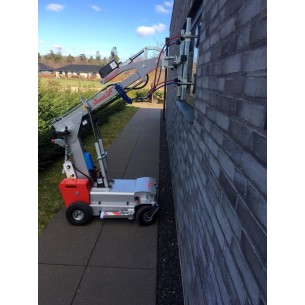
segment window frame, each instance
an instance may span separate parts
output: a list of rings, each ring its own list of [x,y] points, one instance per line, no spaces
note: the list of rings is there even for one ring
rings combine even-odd
[[[197,35],[197,38],[191,39],[188,62],[187,73],[187,77],[189,81],[194,82],[194,85],[187,85],[185,97],[186,101],[191,107],[195,106],[196,83],[196,75],[198,63],[199,52],[200,36],[200,32],[202,24],[202,7],[200,6],[197,11],[197,12],[190,22],[192,22],[191,27],[191,34],[193,35]],[[196,65],[194,70],[194,57],[196,54]]]

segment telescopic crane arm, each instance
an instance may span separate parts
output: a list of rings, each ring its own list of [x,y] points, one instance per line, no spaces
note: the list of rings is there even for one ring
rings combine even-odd
[[[106,188],[111,188],[111,180],[107,160],[107,152],[105,151],[99,129],[94,122],[92,118],[92,113],[102,109],[111,104],[116,98],[121,97],[128,103],[133,102],[128,97],[125,92],[131,85],[140,80],[144,82],[150,73],[161,65],[161,61],[156,57],[147,59],[147,51],[152,50],[161,51],[161,49],[156,47],[147,47],[123,63],[119,64],[113,61],[99,71],[102,78],[101,83],[105,84],[122,73],[129,70],[133,70],[133,73],[119,83],[110,84],[89,99],[83,101],[65,114],[55,119],[51,122],[55,130],[53,134],[55,138],[53,141],[61,146],[65,147],[65,159],[64,168],[67,178],[86,178],[90,180],[92,184]],[[98,162],[100,168],[100,172],[96,174],[91,157],[85,150],[79,136],[80,126],[88,123],[87,119],[91,123],[93,131]],[[134,60],[143,54],[143,59]],[[164,58],[164,53],[160,55]]]

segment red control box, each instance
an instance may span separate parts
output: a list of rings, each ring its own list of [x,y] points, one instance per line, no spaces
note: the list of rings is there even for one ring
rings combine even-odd
[[[89,180],[87,179],[86,179],[64,178],[59,185],[60,190],[66,206],[67,207],[73,203],[74,202],[78,202],[80,201],[85,203],[89,205],[90,203],[90,195],[91,185]]]

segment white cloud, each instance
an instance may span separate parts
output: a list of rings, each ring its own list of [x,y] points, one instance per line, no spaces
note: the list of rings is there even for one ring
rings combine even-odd
[[[173,7],[173,1],[165,1],[164,4],[165,6],[169,7]]]
[[[164,6],[160,5],[155,5],[155,9],[157,13],[164,14],[166,14],[170,12],[170,10],[166,9]]]
[[[97,12],[102,10],[101,9],[101,8],[95,5],[91,5],[91,8]]]
[[[173,1],[165,1],[163,5],[160,4],[156,5],[155,6],[155,11],[160,14],[169,14],[171,11],[172,6],[173,8]]]
[[[142,37],[154,35],[156,32],[160,33],[164,31],[166,28],[166,26],[164,24],[160,23],[159,24],[150,26],[142,26],[138,27],[136,31],[138,35],[138,36]]]
[[[151,27],[142,26],[138,27],[136,31],[138,35],[139,36],[143,37],[153,35],[155,33],[155,29],[152,27]]]
[[[51,3],[47,5],[46,8],[47,10],[52,11],[56,11],[56,12],[60,11],[64,9],[64,6],[60,4],[57,4]]]
[[[161,23],[157,24],[159,25],[153,25],[153,27],[157,32],[161,32],[165,30],[166,29],[166,25],[165,25]]]
[[[58,53],[62,53],[63,49],[64,48],[60,45],[57,44],[53,45],[51,49],[54,51],[52,52]]]

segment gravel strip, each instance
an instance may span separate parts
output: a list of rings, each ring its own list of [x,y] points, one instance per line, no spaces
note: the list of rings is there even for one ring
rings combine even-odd
[[[166,130],[165,127],[165,123],[162,118],[162,112],[161,115],[160,137],[159,174],[159,196],[158,200],[160,204],[160,209],[158,219],[158,238],[157,261],[157,305],[184,305],[183,292],[181,277],[180,263],[176,227],[174,203],[172,193],[172,189],[170,168]]]

